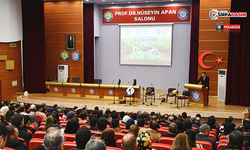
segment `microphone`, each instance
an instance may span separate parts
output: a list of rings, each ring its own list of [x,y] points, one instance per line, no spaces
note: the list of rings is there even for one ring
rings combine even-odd
[[[153,86],[153,84],[151,83],[152,88]]]
[[[130,82],[128,81],[129,86],[130,84]]]

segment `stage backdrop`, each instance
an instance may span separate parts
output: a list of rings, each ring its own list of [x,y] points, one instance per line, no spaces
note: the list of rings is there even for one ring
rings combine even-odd
[[[115,24],[108,24],[108,25],[98,22],[98,26],[95,21],[95,36],[96,34],[95,43],[95,78],[102,79],[104,84],[112,84],[114,79],[117,84],[119,78],[123,80],[122,84],[128,85],[128,80],[132,84],[133,79],[137,79],[137,84],[146,87],[151,86],[151,82],[156,89],[166,90],[171,87],[177,87],[178,82],[180,85],[180,90],[185,90],[183,85],[188,82],[189,66],[190,40],[190,33],[191,23],[179,23],[173,25],[173,38],[172,61],[172,67],[152,66],[127,66],[119,64],[119,25]],[[101,10],[108,7],[107,5],[100,5],[98,10],[98,6],[95,6],[94,12],[95,20],[102,20]],[[159,3],[152,5],[151,4],[145,5],[138,5],[138,7],[150,7],[169,6],[165,3]],[[191,1],[190,3],[177,3],[183,5],[191,5]],[[128,6],[120,5],[118,6],[124,7]]]

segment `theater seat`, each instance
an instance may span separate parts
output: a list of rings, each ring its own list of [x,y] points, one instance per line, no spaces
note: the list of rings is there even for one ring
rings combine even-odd
[[[207,150],[205,149],[204,149],[192,147],[192,150]]]
[[[220,142],[218,143],[227,143],[227,139],[222,139],[218,141]]]
[[[120,126],[120,128],[121,130],[126,129],[126,126]]]
[[[82,122],[79,122],[80,127],[81,125],[85,125],[85,122],[81,121]]]
[[[123,150],[120,148],[112,147],[106,146],[106,150]]]
[[[73,134],[63,134],[65,139],[65,141],[71,141],[71,142],[75,141],[75,136],[77,135]]]
[[[122,139],[124,135],[127,135],[125,133],[115,132],[115,138],[116,140],[121,139]]]
[[[7,147],[4,147],[3,150],[15,150],[15,149]]]
[[[46,122],[42,122],[41,121],[40,126],[43,125],[44,126]]]
[[[34,150],[36,147],[44,145],[43,144],[43,139],[35,138],[34,138],[30,140],[29,145],[29,150]]]
[[[207,141],[204,141],[196,140],[196,143],[201,144],[202,144],[203,148],[209,150],[213,150],[213,147],[211,143]]]
[[[20,137],[18,137],[18,141],[19,139],[23,144],[27,145],[26,141],[22,138]]]
[[[34,138],[38,138],[42,139],[46,134],[46,131],[36,131],[34,134]]]
[[[219,140],[223,139],[227,139],[227,135],[221,135],[219,139]]]
[[[152,148],[159,150],[170,150],[171,149],[171,145],[160,143],[152,143]]]
[[[59,121],[60,124],[65,123],[66,125],[68,121],[62,120],[64,121]]]
[[[221,148],[226,148],[227,147],[227,143],[219,143],[217,147],[217,150],[219,150]]]
[[[159,139],[159,143],[164,143],[165,144],[172,145],[173,142],[175,138],[169,137],[162,137]]]
[[[65,118],[59,118],[59,121],[63,121],[67,119]]]
[[[37,119],[41,121],[43,121],[43,116],[40,114],[36,114],[36,119]]]
[[[43,130],[44,129],[44,125],[40,125],[38,129],[39,130]]]
[[[34,129],[37,130],[36,126],[32,124],[30,124],[29,127]]]
[[[75,149],[77,146],[75,142],[71,142],[68,141],[64,142],[64,150],[66,150]]]
[[[62,123],[60,124],[62,127],[66,127],[67,123]]]
[[[165,133],[169,133],[169,130],[164,129],[160,129],[159,128],[158,133],[162,133],[160,134]]]
[[[58,113],[59,117],[62,117],[64,114],[65,113]]]
[[[117,146],[121,148],[122,148],[122,139],[118,139],[116,142]]]
[[[215,140],[216,142],[217,140],[216,135],[212,134],[209,134],[209,138],[211,138]]]

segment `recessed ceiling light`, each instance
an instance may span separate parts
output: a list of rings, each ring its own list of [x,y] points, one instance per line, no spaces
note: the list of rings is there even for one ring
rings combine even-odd
[[[132,2],[127,2],[130,3]]]
[[[113,4],[114,4],[114,2],[110,3]]]
[[[88,1],[90,0],[85,0]]]
[[[145,2],[148,3],[148,1]]]
[[[173,1],[175,0],[170,0]]]

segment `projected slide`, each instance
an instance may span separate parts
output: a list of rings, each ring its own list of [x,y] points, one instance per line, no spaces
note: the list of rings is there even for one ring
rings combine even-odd
[[[152,65],[167,66],[171,66],[171,57],[172,35],[172,25],[146,25],[136,26],[138,25],[131,26],[123,25],[125,26],[120,26],[120,64],[125,65]]]

